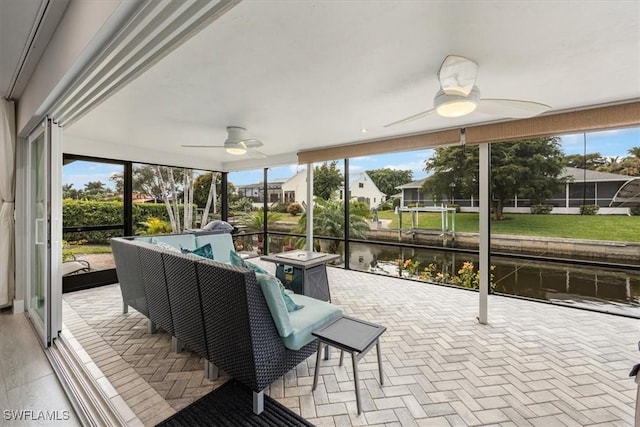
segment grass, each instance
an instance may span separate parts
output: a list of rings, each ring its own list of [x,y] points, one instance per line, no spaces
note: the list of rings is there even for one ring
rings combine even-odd
[[[520,214],[507,214],[505,220],[499,221],[491,220],[491,233],[532,236],[595,240],[600,240],[634,242],[640,241],[640,216],[604,215],[585,216],[577,215],[542,215]],[[457,232],[465,232],[478,233],[478,213],[457,213],[455,217],[455,228]],[[418,228],[441,230],[441,213],[418,213]],[[398,216],[392,211],[383,211],[379,213],[379,219],[391,219],[390,228],[398,228]],[[409,213],[403,213],[403,229],[411,229],[411,217]]]
[[[65,253],[76,255],[87,254],[98,254],[111,253],[112,251],[110,245],[87,245],[71,245],[63,249]]]

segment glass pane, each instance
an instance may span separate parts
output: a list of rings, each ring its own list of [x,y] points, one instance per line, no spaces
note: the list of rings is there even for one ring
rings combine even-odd
[[[110,269],[115,267],[109,241],[111,237],[123,236],[124,232],[124,212],[123,205],[124,183],[123,178],[124,166],[120,164],[73,160],[66,159],[63,168],[63,225],[66,229],[78,227],[79,231],[71,232],[67,231],[63,235],[63,275],[80,274],[91,271]],[[93,231],[89,228],[99,226],[106,229]]]
[[[294,164],[290,165],[268,168],[268,184],[270,195],[269,211],[275,220],[268,222],[267,227],[269,234],[269,253],[276,253],[304,247],[304,236],[305,232],[306,216],[305,212],[307,188],[306,178],[307,176],[306,167]]]
[[[314,194],[313,228],[314,238],[313,249],[318,252],[323,252],[333,254],[341,254],[341,245],[345,235],[345,221],[344,206],[345,200],[349,200],[349,195],[344,195],[344,160],[336,160],[314,164],[313,190]]]
[[[33,212],[31,235],[33,236],[32,252],[30,298],[29,312],[35,315],[38,323],[44,326],[46,295],[47,265],[47,196],[47,163],[45,147],[45,137],[44,133],[31,143],[31,161],[30,180],[31,190],[30,211]]]
[[[640,200],[636,183],[640,174],[640,128],[627,129],[550,137],[491,144],[493,203],[491,230],[492,252],[519,254],[523,259],[493,258],[496,291],[610,312],[633,312],[640,316],[640,303],[637,271],[614,264],[638,265],[640,261],[634,248],[640,234],[640,217],[636,216]],[[550,260],[526,259],[526,255],[536,255]],[[558,263],[562,259],[573,263]]]
[[[228,173],[228,184],[229,222],[237,228],[242,236],[237,236],[237,249],[255,254],[264,254],[264,229],[265,225],[264,202],[264,169],[250,170]],[[277,220],[272,212],[267,212],[266,223],[269,224]]]
[[[203,228],[212,221],[220,219],[221,181],[221,174],[216,172],[148,164],[134,164],[132,168],[133,228],[135,235],[153,235],[183,232],[185,230]]]

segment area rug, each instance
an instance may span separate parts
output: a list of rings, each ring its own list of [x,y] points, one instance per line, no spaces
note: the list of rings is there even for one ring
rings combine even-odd
[[[252,391],[236,380],[232,379],[157,425],[162,427],[195,426],[275,426],[279,427],[288,426],[314,426],[309,422],[270,397],[264,395],[264,411],[259,415],[255,415],[252,410]]]

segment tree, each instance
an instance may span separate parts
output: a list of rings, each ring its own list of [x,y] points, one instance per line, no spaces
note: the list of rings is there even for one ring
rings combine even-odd
[[[194,171],[190,169],[175,168],[163,166],[147,165],[140,165],[133,168],[133,191],[139,193],[150,195],[156,200],[164,203],[170,220],[172,231],[176,234],[184,229],[195,227],[193,214],[195,206],[204,206],[204,213],[200,226],[206,225],[209,211],[212,207],[215,214],[217,207],[217,196],[220,186],[220,174],[209,172],[194,178]],[[124,187],[123,173],[115,173],[110,178],[118,191],[122,192]],[[178,204],[182,200],[184,207],[181,221]],[[233,185],[229,183],[229,191],[233,192]],[[215,175],[216,179],[212,181],[212,175]]]
[[[106,186],[103,182],[99,181],[91,181],[85,184],[83,192],[83,196],[92,199],[99,199],[104,197],[108,194],[108,190]]]
[[[557,191],[562,183],[560,175],[564,167],[564,156],[560,146],[560,138],[556,137],[542,138],[491,144],[491,192],[495,220],[504,220],[503,211],[505,201],[516,196],[529,198],[533,204],[540,204]],[[433,195],[435,202],[450,193],[452,186],[458,197],[478,196],[479,151],[478,147],[450,147],[436,149],[434,155],[425,162],[425,170],[434,172],[423,184],[423,190]]]
[[[314,167],[314,181],[313,185],[314,195],[324,200],[330,200],[336,191],[343,184],[343,176],[341,172],[337,167],[337,161],[333,161],[328,165],[326,161],[323,165]]]
[[[212,194],[211,188],[212,182],[215,182],[215,189],[214,191],[216,195],[221,194],[221,174],[216,172],[208,172],[198,176],[194,182],[194,203],[201,208],[205,207],[210,198],[211,193]],[[211,178],[215,175],[215,181]]]
[[[628,150],[629,155],[636,158],[640,158],[640,147],[636,146],[633,147],[629,149]]]
[[[640,176],[640,147],[633,147],[627,150],[629,155],[625,157],[621,160],[617,157],[610,158],[606,165],[598,169],[599,171],[619,174],[633,176]]]
[[[566,155],[565,160],[566,166],[590,170],[597,170],[607,164],[608,160],[599,153],[597,152],[583,155],[579,154]]]
[[[74,199],[78,199],[80,198],[82,194],[82,190],[80,190],[73,188],[74,184],[70,183],[71,184],[63,184],[62,190],[63,192],[63,199],[67,199],[69,198]]]
[[[410,170],[399,170],[388,168],[383,168],[375,170],[368,170],[366,172],[377,187],[381,191],[389,197],[398,192],[397,187],[410,182],[413,180],[413,172]]]
[[[133,167],[132,176],[132,191],[135,193],[149,195],[156,201],[162,201],[164,198],[159,178],[157,174],[158,172],[155,166],[151,165],[137,165]],[[114,183],[116,192],[123,194],[124,184],[123,172],[118,172],[111,175],[110,180]],[[167,179],[166,172],[163,178]]]

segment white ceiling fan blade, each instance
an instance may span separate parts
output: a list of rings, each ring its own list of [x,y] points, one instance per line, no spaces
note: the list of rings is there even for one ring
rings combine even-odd
[[[475,112],[501,117],[514,118],[526,118],[533,117],[548,111],[551,107],[547,105],[539,103],[526,101],[505,99],[481,99],[477,104]]]
[[[394,122],[384,125],[385,128],[388,127],[404,124],[427,116],[435,112],[435,109],[430,109],[425,111],[424,111],[411,116],[405,118],[398,121]]]
[[[248,150],[247,153],[250,157],[259,158],[266,158],[269,157],[265,154],[259,151],[253,150]]]
[[[258,139],[252,138],[248,139],[245,139],[240,142],[247,148],[254,148],[263,146],[263,142]]]
[[[181,147],[192,148],[225,148],[224,146],[216,145],[196,145],[182,144]]]
[[[443,91],[448,95],[457,95],[468,96],[475,84],[477,77],[479,67],[477,63],[465,57],[453,55],[449,55],[444,60],[438,73],[438,77]]]

